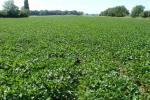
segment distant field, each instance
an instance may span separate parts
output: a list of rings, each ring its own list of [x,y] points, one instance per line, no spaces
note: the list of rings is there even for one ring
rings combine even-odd
[[[67,16],[52,16],[50,17],[36,17],[13,19],[0,19],[0,99],[19,100],[17,99],[25,100],[29,99],[40,100],[89,100],[150,100],[150,19],[119,18],[101,17],[89,17]]]

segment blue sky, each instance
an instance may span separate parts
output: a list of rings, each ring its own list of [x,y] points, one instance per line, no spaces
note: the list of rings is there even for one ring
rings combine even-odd
[[[146,10],[150,9],[150,0],[29,0],[31,10],[35,10],[35,9],[39,10],[43,9],[42,10],[46,9],[51,10],[73,10],[84,11],[86,13],[95,13],[95,14],[100,12],[110,7],[112,7],[120,5],[124,5],[130,10],[131,10],[133,6],[137,5],[141,5],[140,4],[145,6],[146,8]],[[23,1],[25,0],[14,0],[16,5],[20,7],[23,6]],[[7,0],[0,0],[0,9],[2,9],[3,2]]]

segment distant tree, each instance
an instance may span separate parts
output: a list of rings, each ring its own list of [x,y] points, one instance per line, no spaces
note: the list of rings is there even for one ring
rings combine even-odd
[[[114,12],[116,17],[123,17],[129,15],[129,12],[125,6],[118,6],[114,8]]]
[[[129,15],[129,12],[125,6],[117,6],[115,7],[106,9],[105,11],[101,12],[100,16],[106,16],[119,17],[123,17]]]
[[[3,13],[4,12],[0,11],[0,17],[3,17]]]
[[[131,12],[131,16],[134,17],[139,17],[142,12],[144,12],[145,7],[142,5],[138,5],[134,7],[133,8]]]
[[[19,13],[19,17],[28,17],[30,13],[28,9],[24,9],[24,7],[22,7]]]
[[[150,17],[150,11],[145,11],[141,13],[140,16],[144,18]]]
[[[41,13],[37,10],[33,10],[33,12],[32,10],[30,14],[33,15],[39,15]]]
[[[4,7],[3,13],[5,13],[5,17],[18,17],[19,15],[19,8],[14,4],[14,0],[9,0],[5,1],[5,2],[3,6],[3,9]]]
[[[28,0],[24,0],[24,9],[30,10],[29,5],[29,4]]]
[[[19,6],[18,8],[14,3],[14,0],[8,0],[4,2],[3,9],[4,10],[0,11],[0,17],[28,17],[30,12],[29,11],[29,6],[26,6],[27,9],[25,9],[25,6],[20,9],[22,10],[19,10]],[[27,3],[24,4],[28,4],[28,0]]]
[[[40,10],[40,13],[38,14],[43,15],[48,15],[48,10]]]
[[[63,14],[62,11],[58,10],[54,11],[56,12],[56,15],[62,15]],[[51,12],[50,10],[49,12]]]
[[[50,11],[48,10],[43,10],[37,11],[39,10],[33,10],[32,12],[31,10],[31,15],[37,15],[35,16],[39,15],[37,16],[50,15],[83,15],[83,12],[74,10],[73,11],[69,11],[65,10],[67,11],[55,10]]]
[[[30,15],[30,11],[29,4],[28,0],[24,0],[24,7],[22,7],[21,12],[22,15],[26,17],[28,17]]]
[[[78,15],[84,15],[84,12],[80,11],[79,10]]]

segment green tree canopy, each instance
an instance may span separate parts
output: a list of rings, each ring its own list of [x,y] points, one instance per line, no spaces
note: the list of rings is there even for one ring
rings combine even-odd
[[[145,11],[141,13],[140,16],[144,18],[150,17],[150,11]]]
[[[14,4],[14,0],[9,0],[5,1],[5,2],[3,6],[4,11],[3,9],[4,13],[5,12],[7,16],[12,17],[17,17],[19,14],[19,8]]]
[[[28,0],[24,0],[24,5],[21,10],[21,16],[29,17],[28,16],[30,15],[30,11],[29,4]]]
[[[141,13],[144,12],[145,7],[142,5],[138,5],[134,7],[133,8],[131,12],[131,16],[133,17],[137,17],[140,16]]]
[[[29,10],[30,8],[29,9],[29,4],[28,0],[24,0],[24,9],[25,9]]]
[[[123,17],[129,15],[129,12],[125,6],[117,6],[115,7],[106,9],[105,11],[101,12],[101,14],[99,15],[104,16],[111,16],[114,17],[112,16],[117,17]]]

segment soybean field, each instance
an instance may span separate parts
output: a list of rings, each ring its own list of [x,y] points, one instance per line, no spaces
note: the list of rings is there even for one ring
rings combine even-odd
[[[40,17],[18,18],[0,18],[0,99],[3,100],[150,100],[150,19],[134,18],[89,17],[87,16],[50,16],[48,17]]]

